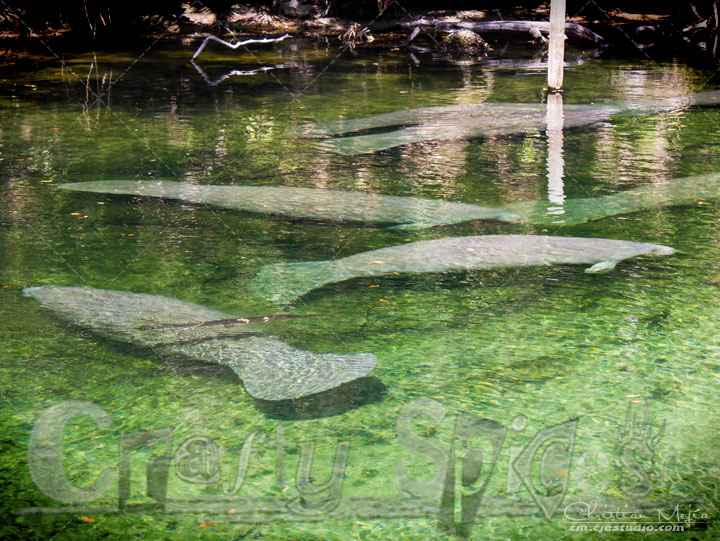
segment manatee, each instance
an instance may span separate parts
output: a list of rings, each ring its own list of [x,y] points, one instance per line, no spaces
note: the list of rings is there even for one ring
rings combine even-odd
[[[586,198],[567,199],[562,206],[563,214],[557,214],[557,204],[547,201],[521,202],[504,205],[502,208],[529,223],[541,225],[558,224],[574,225],[613,216],[657,208],[688,205],[696,205],[700,201],[715,201],[720,199],[720,174],[708,174],[670,180],[664,183],[644,185],[615,194]]]
[[[271,336],[258,336],[262,323],[248,323],[239,334],[236,326],[225,327],[218,325],[172,327],[176,324],[195,323],[232,319],[231,315],[191,303],[165,297],[121,291],[76,287],[31,287],[23,290],[23,294],[35,299],[62,318],[113,339],[152,348],[161,353],[177,354],[190,358],[229,366],[242,380],[247,391],[253,397],[264,400],[281,400],[292,399],[325,391],[368,374],[376,365],[376,357],[371,354],[338,355],[334,354],[316,354],[296,349]]]
[[[642,99],[623,103],[618,106],[622,109],[620,116],[634,116],[659,113],[664,112],[668,112],[691,107],[712,107],[720,105],[720,90],[707,91],[663,98],[655,99]]]
[[[143,181],[110,180],[61,184],[60,188],[77,191],[159,197],[254,212],[296,217],[351,222],[398,224],[396,228],[413,229],[480,219],[510,221],[515,220],[519,217],[501,209],[462,203],[417,198],[309,188],[277,186],[222,186],[200,185],[171,181]]]
[[[319,143],[320,147],[329,152],[344,155],[354,155],[380,151],[403,145],[429,140],[469,139],[494,135],[503,135],[546,130],[546,104],[530,103],[484,103],[428,107],[396,111],[360,118],[326,122],[302,127],[290,133],[296,135],[328,137]],[[563,107],[564,129],[589,125],[608,119],[614,115],[633,116],[652,114],[696,106],[714,106],[720,104],[720,91],[704,92],[654,100],[645,100],[616,104],[568,104]],[[361,133],[384,129],[381,133]]]
[[[253,295],[272,302],[288,303],[314,289],[324,285],[364,276],[379,276],[395,273],[417,273],[560,264],[592,264],[585,272],[598,273],[611,271],[619,261],[640,255],[672,255],[676,250],[667,246],[609,239],[518,235],[490,235],[483,236],[451,237],[417,242],[360,253],[337,260],[272,264],[264,266],[247,286]]]
[[[319,142],[319,146],[326,151],[343,155],[354,155],[380,151],[403,145],[430,140],[470,139],[474,138],[545,130],[547,111],[546,104],[528,104],[479,103],[426,108],[388,113],[366,118],[321,125],[317,130],[305,129],[305,135],[330,135],[335,136]],[[564,105],[564,128],[589,125],[605,120],[615,113],[620,112],[618,108],[587,105]],[[345,135],[356,132],[397,126],[395,130],[369,134]]]
[[[528,201],[512,203],[495,208],[464,203],[343,191],[275,186],[203,186],[171,181],[97,181],[63,184],[61,188],[77,191],[157,197],[161,197],[236,209],[302,218],[394,224],[397,229],[415,229],[478,220],[520,221],[538,225],[559,224],[573,225],[612,216],[656,208],[697,204],[699,200],[712,201],[720,200],[720,174],[709,174],[670,180],[661,184],[649,184],[614,194],[589,198],[567,199],[563,205],[563,214],[557,214],[557,205],[549,201]]]

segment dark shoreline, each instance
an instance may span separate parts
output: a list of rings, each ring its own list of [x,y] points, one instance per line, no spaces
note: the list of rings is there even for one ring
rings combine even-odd
[[[206,36],[215,35],[232,43],[249,38],[274,38],[285,34],[340,48],[347,47],[348,42],[340,37],[352,27],[369,29],[372,41],[360,39],[349,48],[349,54],[364,49],[374,50],[402,48],[412,30],[408,25],[409,18],[390,13],[378,15],[373,19],[356,19],[345,17],[320,17],[296,18],[279,15],[246,4],[225,15],[228,22],[221,22],[207,9],[197,13],[187,10],[181,15],[160,15],[144,16],[132,25],[132,31],[123,34],[109,33],[98,39],[90,39],[66,25],[60,29],[49,26],[30,35],[11,29],[7,19],[0,21],[0,64],[5,66],[27,62],[43,62],[50,54],[48,47],[65,51],[118,50],[155,41],[182,43],[189,51],[197,48]],[[677,58],[688,63],[716,65],[720,60],[720,46],[718,42],[718,27],[712,14],[700,28],[688,30],[687,21],[665,14],[631,14],[616,10],[602,20],[588,15],[569,17],[566,21],[581,25],[605,38],[603,55],[622,57],[653,58]],[[447,25],[462,21],[509,20],[504,15],[526,21],[547,21],[546,5],[535,8],[508,8],[501,11],[416,10],[412,14],[415,19],[427,18],[438,22],[437,27],[425,27],[413,43],[440,55],[445,52],[437,43]],[[510,42],[542,50],[544,43],[525,32],[481,32],[482,37],[492,45]],[[599,44],[586,40],[570,37],[569,44],[588,51],[597,48]],[[482,63],[482,58],[474,58],[477,62]]]

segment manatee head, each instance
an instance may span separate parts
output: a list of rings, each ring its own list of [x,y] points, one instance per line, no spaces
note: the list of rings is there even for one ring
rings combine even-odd
[[[34,287],[27,287],[22,290],[22,292],[23,296],[36,297],[42,288],[37,286],[32,286]]]
[[[650,254],[661,255],[672,255],[677,251],[673,248],[668,246],[650,244],[650,250],[646,253]]]
[[[25,288],[22,291],[23,296],[31,297],[37,300],[47,307],[51,307],[52,303],[61,302],[65,299],[72,296],[73,292],[80,294],[84,288],[70,287],[46,286],[34,286]]]

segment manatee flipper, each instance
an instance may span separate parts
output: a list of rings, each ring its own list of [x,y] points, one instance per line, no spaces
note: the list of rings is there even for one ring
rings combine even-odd
[[[584,273],[589,273],[600,274],[609,272],[615,269],[618,262],[617,260],[608,260],[604,261],[601,261],[595,264],[590,267],[585,269]]]

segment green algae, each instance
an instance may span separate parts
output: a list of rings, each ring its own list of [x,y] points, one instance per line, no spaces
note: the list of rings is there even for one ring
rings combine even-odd
[[[441,423],[421,416],[412,429],[448,453],[461,411],[505,426],[508,432],[471,533],[476,539],[575,539],[560,508],[549,521],[513,472],[510,454],[527,446],[540,430],[578,419],[569,475],[545,472],[548,491],[567,478],[565,502],[595,499],[651,509],[665,503],[688,502],[711,516],[693,521],[679,539],[717,537],[720,493],[717,419],[719,379],[717,202],[653,209],[578,225],[473,222],[411,232],[361,225],[307,222],[225,212],[209,207],[61,192],[53,186],[71,180],[175,178],[210,185],[229,185],[242,177],[250,185],[277,185],[384,193],[497,207],[547,198],[546,141],[539,132],[475,142],[426,143],[355,159],[323,153],[310,141],[287,138],[288,131],[315,122],[490,98],[503,102],[538,101],[545,81],[541,72],[521,76],[475,65],[466,72],[437,60],[409,73],[406,56],[383,53],[334,63],[297,102],[268,74],[252,80],[236,78],[209,90],[174,50],[165,58],[160,47],[112,89],[110,109],[88,100],[83,83],[58,69],[14,73],[17,84],[47,81],[40,99],[25,89],[0,114],[2,153],[0,187],[0,292],[3,347],[0,351],[1,450],[3,537],[78,539],[108,538],[447,539],[447,532],[438,526],[437,507],[417,507],[395,482],[398,459],[412,478],[428,481],[437,469],[427,458],[412,454],[396,435],[401,408],[419,398],[435,399],[447,412]],[[111,342],[55,318],[20,293],[25,286],[41,285],[109,288],[182,299],[233,314],[265,315],[272,306],[248,295],[246,285],[263,265],[293,261],[326,260],[398,244],[450,235],[527,234],[626,239],[676,247],[675,257],[624,261],[612,274],[588,276],[570,267],[506,269],[459,274],[365,277],[307,294],[295,310],[325,317],[276,323],[272,333],[295,348],[338,355],[368,350],[379,358],[373,381],[314,402],[289,403],[270,411],[261,410],[228,369]],[[565,134],[565,194],[571,199],[609,196],[672,179],[716,173],[720,167],[718,111],[691,109],[652,116],[620,118]],[[92,484],[104,467],[118,471],[120,439],[138,443],[131,457],[129,508],[124,514],[83,511],[47,515],[19,514],[23,509],[62,506],[32,483],[27,454],[32,427],[49,407],[71,400],[89,401],[105,410],[114,423],[103,429],[84,416],[67,425],[63,459],[65,474],[80,488]],[[566,71],[567,102],[618,102],[641,93],[664,97],[701,90],[710,73],[678,64],[598,59]],[[291,511],[300,493],[296,484],[303,442],[317,442],[311,476],[319,483],[329,480],[338,443],[350,443],[338,515]],[[639,460],[653,474],[647,495],[627,495],[633,477],[617,460],[628,442],[617,439],[626,422],[628,402],[639,408],[647,398],[653,435],[666,423],[652,459]],[[220,482],[204,483],[183,481],[175,464],[182,445],[200,436],[218,444]],[[163,441],[140,446],[148,431],[173,427],[172,458],[166,496],[178,513],[164,513],[147,494],[147,464],[166,452]],[[253,446],[245,482],[229,502],[223,484],[234,487],[244,445],[256,432],[267,438]],[[110,72],[122,73],[132,52],[100,58],[94,90]],[[299,92],[317,75],[277,72],[278,80]],[[258,505],[281,505],[279,515],[247,517],[242,512]],[[318,74],[333,58],[315,51],[307,57]],[[91,507],[117,506],[119,492],[115,486]],[[70,65],[76,74],[87,75],[93,61],[86,55]],[[285,441],[283,475],[278,465],[277,440]],[[284,53],[267,51],[262,62],[279,63]],[[386,502],[372,514],[368,502]],[[456,503],[464,492],[457,478]],[[539,467],[532,480],[542,485]]]

